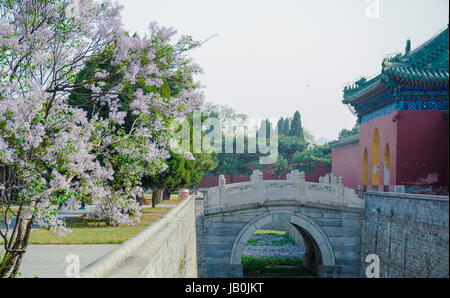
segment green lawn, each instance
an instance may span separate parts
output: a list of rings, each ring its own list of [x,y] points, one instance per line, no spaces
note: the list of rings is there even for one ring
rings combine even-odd
[[[163,205],[177,205],[179,203],[178,199],[178,195],[171,195],[171,196],[169,200],[163,200],[162,206]],[[152,199],[152,195],[150,194],[145,194],[144,196],[148,204],[151,205]]]
[[[105,223],[91,219],[75,218],[66,222],[68,226],[72,229],[72,233],[62,237],[56,236],[45,230],[33,231],[30,236],[29,244],[121,244],[153,223],[170,210],[171,209],[158,208],[153,209],[143,209],[143,214],[140,223],[135,226],[131,226],[121,225],[117,227],[108,227]]]

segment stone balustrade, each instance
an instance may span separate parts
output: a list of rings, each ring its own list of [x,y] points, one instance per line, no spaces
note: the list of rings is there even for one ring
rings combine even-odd
[[[364,209],[364,201],[356,193],[353,189],[345,188],[343,178],[330,174],[320,178],[318,183],[306,182],[305,177],[305,173],[295,170],[288,174],[286,180],[263,180],[263,175],[261,171],[255,170],[250,178],[250,182],[236,183],[227,185],[224,175],[220,175],[219,180],[219,186],[209,189],[206,202],[205,209],[209,209],[238,206],[243,204],[262,203],[276,201],[296,201],[300,203],[315,203]]]

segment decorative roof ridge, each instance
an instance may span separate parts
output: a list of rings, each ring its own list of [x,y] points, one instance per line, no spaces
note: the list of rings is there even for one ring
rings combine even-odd
[[[382,74],[378,74],[378,75],[371,77],[373,78],[367,79],[366,77],[362,77],[358,80],[355,82],[348,84],[344,87],[344,93],[352,93],[358,90],[361,90],[367,87],[368,87],[374,83],[375,83],[380,79]]]
[[[446,28],[441,30],[430,39],[422,44],[417,48],[411,51],[408,49],[406,54],[404,55],[400,53],[393,54],[383,59],[381,73],[369,80],[364,77],[355,82],[348,84],[344,87],[344,103],[346,103],[348,99],[355,98],[359,94],[366,92],[372,88],[376,87],[380,82],[386,79],[384,75],[385,71],[391,67],[402,67],[400,68],[417,67],[445,71],[448,73],[448,65],[442,65],[429,67],[425,67],[424,63],[431,57],[433,57],[437,54],[434,50],[446,42],[444,46],[448,49],[448,38],[449,24]],[[410,42],[408,39],[408,43],[410,47]],[[416,60],[416,58],[422,58]]]
[[[344,89],[344,102],[345,104],[347,100],[350,100],[358,96],[358,94],[365,93],[377,87],[382,83],[384,82],[384,76],[381,72],[379,75],[370,80],[365,82],[363,85],[359,85],[349,86]]]
[[[414,62],[415,58],[425,56],[420,60],[424,60],[430,56],[433,56],[433,50],[444,44],[448,50],[449,32],[449,24],[443,29],[442,29],[431,38],[423,43],[419,46],[413,50],[406,54],[401,58],[401,62],[406,63],[414,63],[419,62],[418,64],[422,66],[424,62],[415,61]]]

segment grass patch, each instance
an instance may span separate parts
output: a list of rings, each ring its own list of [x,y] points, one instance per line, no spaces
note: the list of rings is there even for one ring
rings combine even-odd
[[[55,236],[46,230],[32,231],[30,237],[29,244],[121,244],[153,223],[170,210],[171,209],[161,208],[149,209],[147,208],[142,210],[143,216],[142,214],[140,223],[134,226],[121,225],[116,227],[108,227],[104,222],[93,219],[76,218],[66,221],[67,226],[71,228],[72,232],[64,237]]]
[[[172,194],[169,200],[163,200],[162,205],[174,206],[178,204],[179,202],[178,198],[178,194]],[[148,204],[151,205],[152,199],[152,194],[145,194],[144,196]]]
[[[247,267],[253,269],[259,269],[267,267],[280,265],[287,266],[303,266],[303,258],[294,258],[274,256],[264,257],[242,256],[242,264]]]
[[[253,234],[256,235],[263,235],[267,234],[272,235],[286,235],[286,232],[285,231],[269,230],[258,230]]]

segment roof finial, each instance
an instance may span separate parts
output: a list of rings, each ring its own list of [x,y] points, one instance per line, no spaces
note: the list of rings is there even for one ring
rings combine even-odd
[[[405,51],[405,56],[409,54],[411,50],[411,43],[410,39],[407,39],[407,41]]]

